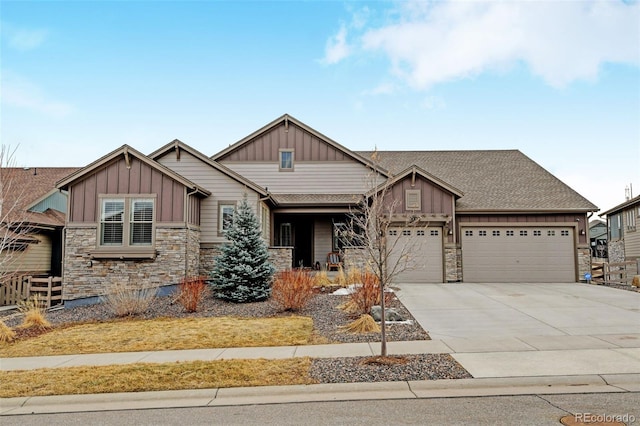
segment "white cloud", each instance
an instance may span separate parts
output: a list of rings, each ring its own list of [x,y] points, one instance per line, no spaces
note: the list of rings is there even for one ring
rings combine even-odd
[[[46,115],[60,118],[69,115],[73,109],[70,104],[50,99],[40,88],[27,79],[9,71],[4,70],[2,73],[0,96],[0,100],[4,105],[21,108],[28,109],[42,113]]]
[[[322,62],[326,64],[335,64],[350,55],[350,48],[346,41],[347,33],[347,29],[345,25],[342,25],[337,34],[332,37],[327,41],[325,49],[325,55]]]
[[[415,89],[426,89],[438,83],[470,77],[489,71],[501,70],[520,62],[525,63],[533,73],[552,86],[562,87],[576,80],[594,80],[602,65],[608,62],[640,65],[640,4],[615,1],[564,1],[526,2],[522,1],[462,2],[402,2],[393,22],[374,29],[364,30],[361,39],[361,47],[366,50],[384,53],[391,61],[393,74]],[[331,57],[341,59],[349,52],[340,48],[344,42],[344,27],[335,38],[336,53]]]
[[[19,28],[7,23],[2,22],[2,32],[3,38],[5,38],[9,47],[17,50],[24,51],[35,49],[44,43],[48,35],[48,31],[41,29],[35,29]]]

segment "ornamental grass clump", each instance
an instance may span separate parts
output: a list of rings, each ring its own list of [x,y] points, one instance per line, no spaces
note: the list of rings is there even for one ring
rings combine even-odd
[[[278,272],[275,276],[271,291],[272,293],[272,300],[276,302],[283,310],[296,312],[303,308],[314,295],[314,279],[310,272],[298,269],[296,270],[289,270]]]
[[[101,298],[106,307],[117,317],[123,317],[139,315],[147,311],[156,298],[157,288],[132,288],[120,283],[113,286],[112,290]]]
[[[11,328],[4,323],[4,321],[0,320],[0,343],[8,343],[12,342],[15,338],[16,334]]]
[[[340,327],[343,331],[347,332],[356,333],[365,333],[380,332],[381,330],[379,324],[375,321],[371,315],[367,314],[362,314],[359,318],[352,322],[344,326]]]
[[[34,296],[19,304],[19,309],[24,315],[22,322],[20,325],[21,328],[41,330],[51,328],[51,325],[45,316],[45,310],[44,305],[37,294]]]
[[[328,276],[328,274],[326,270],[320,270],[322,271],[317,271],[313,276],[313,285],[316,287],[329,287],[333,284],[331,280]]]
[[[177,301],[182,305],[186,312],[192,313],[197,312],[199,304],[206,292],[207,286],[203,277],[187,277],[182,279],[179,285]]]
[[[340,266],[339,265],[337,274],[333,281],[334,283],[335,284],[340,286],[343,287],[347,285],[347,280],[346,275],[342,267]]]

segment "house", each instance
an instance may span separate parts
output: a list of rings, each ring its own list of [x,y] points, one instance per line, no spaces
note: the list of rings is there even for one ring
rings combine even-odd
[[[610,262],[616,262],[635,261],[640,260],[640,229],[638,229],[640,220],[640,196],[635,197],[630,197],[624,202],[600,214],[601,217],[606,216],[608,235],[608,257]]]
[[[0,245],[2,249],[0,255],[0,276],[30,275],[43,276],[60,276],[62,271],[62,231],[64,227],[67,204],[66,194],[55,188],[55,182],[76,170],[76,168],[29,168],[3,167],[2,172],[2,183],[0,187],[0,214],[2,235]]]
[[[590,244],[593,258],[603,259],[607,257],[607,225],[605,221],[595,219],[589,222],[589,232]]]
[[[60,181],[57,188],[70,192],[66,231],[64,272],[65,300],[97,297],[114,284],[139,282],[160,286],[177,283],[181,277],[210,271],[237,203],[246,195],[255,210],[277,269],[324,265],[328,252],[341,251],[345,265],[362,265],[361,253],[338,236],[361,199],[383,184],[399,202],[398,221],[388,232],[416,241],[420,250],[414,254],[422,267],[405,271],[397,280],[417,283],[470,282],[576,282],[591,268],[587,215],[598,208],[517,150],[479,151],[353,151],[289,115],[284,115],[210,157],[176,139],[146,156],[126,145]],[[407,218],[427,226],[413,232],[402,225]]]

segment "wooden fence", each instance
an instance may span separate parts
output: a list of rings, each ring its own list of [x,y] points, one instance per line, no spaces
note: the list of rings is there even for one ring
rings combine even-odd
[[[42,305],[47,308],[62,303],[62,281],[61,277],[51,277],[17,276],[6,280],[0,284],[0,306],[10,305],[14,305],[27,300],[33,296],[37,296]]]
[[[599,283],[622,284],[626,284],[631,285],[634,276],[640,274],[638,270],[638,263],[635,261],[626,261],[628,262],[606,263],[592,263],[592,278],[594,282]]]

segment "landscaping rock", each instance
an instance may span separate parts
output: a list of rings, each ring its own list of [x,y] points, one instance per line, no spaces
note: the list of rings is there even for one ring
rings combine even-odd
[[[385,319],[388,323],[390,321],[397,322],[401,322],[406,320],[402,316],[396,309],[392,308],[385,308]],[[381,306],[376,305],[371,308],[371,315],[375,321],[381,321],[382,317],[381,310]]]

